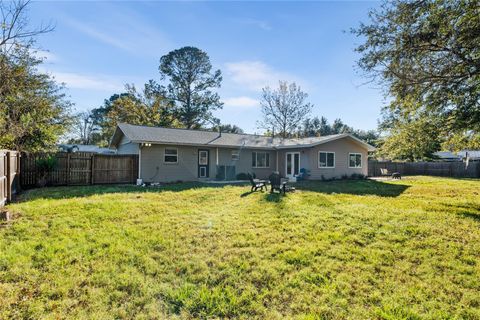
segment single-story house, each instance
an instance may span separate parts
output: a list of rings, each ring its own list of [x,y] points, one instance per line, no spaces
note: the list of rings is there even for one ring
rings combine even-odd
[[[259,178],[266,178],[274,171],[279,171],[281,175],[292,179],[303,171],[308,171],[308,179],[318,180],[323,179],[338,178],[345,175],[359,174],[368,175],[368,152],[373,151],[374,147],[349,134],[340,134],[318,137],[288,139],[250,134],[238,134],[196,130],[141,126],[122,123],[118,125],[109,146],[115,149],[117,154],[139,154],[139,178],[146,182],[192,181],[201,180],[234,180],[238,173],[253,173]]]

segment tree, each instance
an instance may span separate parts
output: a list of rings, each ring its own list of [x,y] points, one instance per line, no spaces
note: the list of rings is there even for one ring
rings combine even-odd
[[[261,108],[263,116],[263,120],[259,125],[266,129],[272,129],[282,137],[286,138],[292,135],[299,127],[311,111],[313,105],[306,102],[308,94],[302,91],[301,88],[294,83],[289,84],[285,81],[279,81],[279,85],[278,89],[272,89],[268,86],[262,89]]]
[[[34,42],[34,38],[39,35],[53,31],[53,26],[49,25],[43,25],[43,24],[36,28],[30,28],[28,18],[25,13],[30,1],[17,0],[3,2],[5,1],[0,0],[0,15],[2,20],[0,20],[0,52],[5,55],[11,52],[19,49],[19,47],[24,48],[30,48]]]
[[[161,57],[160,62],[159,70],[162,80],[167,79],[169,82],[167,86],[163,88],[166,97],[174,108],[175,115],[182,125],[188,129],[201,127],[206,122],[212,118],[212,111],[222,108],[223,104],[220,100],[219,95],[212,90],[220,87],[222,79],[220,70],[212,71],[212,66],[208,55],[203,51],[194,47],[184,47],[170,52],[166,55]]]
[[[115,101],[121,98],[135,99],[135,97],[126,92],[118,94],[113,94],[109,99],[105,99],[103,105],[100,107],[92,109],[90,113],[90,116],[92,120],[92,125],[97,129],[98,133],[95,137],[93,143],[103,146],[107,146],[112,135],[115,128],[111,127],[112,123],[108,116],[109,112],[110,112]]]
[[[377,155],[384,158],[401,160],[416,161],[434,159],[433,153],[439,150],[442,140],[440,133],[440,127],[438,122],[432,121],[428,116],[420,115],[409,115],[401,118],[396,117],[387,137],[381,141]]]
[[[101,145],[107,145],[115,130],[118,123],[126,123],[138,125],[173,127],[179,127],[180,123],[175,119],[169,106],[159,86],[155,82],[151,81],[146,84],[140,93],[134,85],[126,85],[126,92],[122,94],[112,96],[110,99],[105,101],[104,106],[93,111],[94,117],[101,128],[101,134],[103,138]],[[101,121],[97,120],[100,114],[105,114]]]
[[[480,134],[469,131],[465,131],[461,132],[457,132],[446,137],[444,142],[442,144],[442,150],[446,150],[456,152],[463,150],[480,150]]]
[[[218,126],[214,126],[213,125],[212,130],[218,132],[219,130],[222,132],[226,133],[230,133],[243,134],[244,132],[241,128],[235,125],[229,124],[221,124]]]
[[[93,117],[92,111],[88,111],[86,112],[81,112],[76,115],[72,128],[73,128],[73,137],[69,141],[69,143],[86,145],[91,144],[95,144],[100,141],[100,128],[95,124],[95,120]]]
[[[0,102],[0,148],[12,149],[26,151],[41,151],[52,148],[56,143],[59,137],[64,134],[71,123],[70,110],[71,104],[65,97],[62,86],[58,85],[51,76],[39,72],[38,67],[43,61],[34,56],[34,36],[51,30],[42,26],[36,29],[28,29],[28,20],[25,14],[28,1],[0,2]]]
[[[419,120],[420,116],[427,117],[442,128],[440,135],[451,136],[466,130],[478,134],[480,130],[480,45],[480,18],[478,1],[424,0],[426,1],[398,1],[386,2],[377,10],[370,12],[370,24],[362,24],[352,31],[365,41],[356,49],[362,56],[358,62],[359,66],[373,82],[380,84],[385,90],[385,94],[393,98],[385,111],[399,118],[399,128],[390,128],[395,132],[420,129],[413,124],[424,123],[426,119]],[[403,120],[407,113],[411,116],[416,113],[417,122],[406,124]],[[430,152],[430,148],[424,148],[425,152]]]
[[[335,119],[331,126],[323,115],[320,119],[318,117],[310,118],[305,119],[302,127],[299,131],[299,136],[304,137],[324,136],[334,134],[348,133],[374,146],[378,145],[379,134],[374,130],[367,130],[369,131],[355,129],[343,123],[342,119]]]

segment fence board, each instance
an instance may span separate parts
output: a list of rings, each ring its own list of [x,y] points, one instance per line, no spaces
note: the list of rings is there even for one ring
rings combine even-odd
[[[45,179],[46,185],[56,186],[65,185],[80,185],[103,184],[126,183],[135,183],[138,170],[138,156],[134,155],[101,155],[93,153],[80,152],[76,153],[27,154],[22,157],[22,166],[21,183],[23,187],[27,188],[36,186],[42,177],[42,173],[38,165],[39,160],[49,157],[54,157],[56,161],[54,170],[46,174]]]
[[[425,175],[436,176],[457,177],[476,178],[480,177],[480,161],[470,162],[467,167],[466,163],[460,161],[454,162],[401,162],[381,161],[369,160],[368,176],[381,176],[381,169],[387,169],[389,173],[398,172],[403,175]]]
[[[0,207],[4,206],[8,202],[12,201],[14,197],[19,191],[19,184],[18,177],[20,169],[19,163],[20,153],[15,151],[4,150],[0,150]]]

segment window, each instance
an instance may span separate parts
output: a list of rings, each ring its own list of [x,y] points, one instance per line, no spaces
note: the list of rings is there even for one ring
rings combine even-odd
[[[349,156],[349,167],[352,168],[362,168],[362,154],[358,153],[350,153]]]
[[[178,161],[178,150],[175,148],[165,148],[164,158],[164,162],[169,163],[177,163]]]
[[[270,166],[269,159],[269,153],[263,152],[252,152],[252,167],[255,168],[266,168]]]
[[[208,151],[204,150],[200,150],[199,153],[199,165],[208,165]]]
[[[320,151],[319,154],[318,163],[318,167],[321,168],[335,168],[335,153],[333,152],[326,152]]]
[[[240,154],[239,156],[239,151],[232,151],[231,156],[232,161],[236,161],[239,160]]]

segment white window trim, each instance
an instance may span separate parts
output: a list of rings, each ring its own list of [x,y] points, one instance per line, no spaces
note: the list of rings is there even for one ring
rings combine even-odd
[[[206,150],[199,150],[199,154],[198,164],[202,166],[207,166],[209,161],[209,152]],[[205,156],[206,162],[207,163],[200,163],[201,155],[200,155],[201,153],[205,153],[206,157]]]
[[[163,162],[166,164],[178,164],[179,156],[178,152],[178,148],[172,147],[165,147],[164,150],[163,158]],[[167,157],[166,151],[167,149],[174,150],[176,150],[176,162],[165,161],[166,155]],[[175,156],[170,154],[167,156]]]
[[[335,152],[329,151],[320,150],[319,152],[318,150],[317,165],[319,169],[335,169],[336,165],[336,156]],[[320,166],[320,153],[327,153],[325,154],[332,153],[333,155],[333,166]],[[328,157],[327,155],[326,159],[327,165],[328,163]]]
[[[200,167],[200,178],[206,178],[207,176],[207,168],[205,166],[201,166],[203,167]],[[203,170],[203,175],[202,173]]]
[[[240,158],[240,152],[237,150],[233,150],[231,153],[231,160],[234,161],[238,161]]]
[[[356,168],[361,169],[363,165],[363,155],[360,153],[349,153],[348,160],[349,168]],[[350,166],[350,159],[351,155],[360,155],[360,164],[361,162],[360,166]]]
[[[301,154],[302,153],[294,151],[296,152],[286,152],[285,155],[285,174],[286,176],[290,176],[294,177],[294,176],[298,176],[299,173],[300,175],[301,163]],[[297,154],[299,155],[299,161],[298,166],[299,166],[298,170],[300,172],[296,175],[294,173],[290,175],[287,174],[288,168],[287,164],[288,164],[287,154],[292,154],[292,160],[294,163],[294,155]]]
[[[254,151],[251,153],[255,153],[255,166],[252,165],[252,168],[270,168],[270,154],[269,152],[265,152],[259,151],[260,152]],[[263,153],[267,155],[268,154],[269,161],[268,162],[268,166],[257,166],[258,160],[258,155],[259,153]],[[265,161],[266,163],[266,159],[265,157]]]

